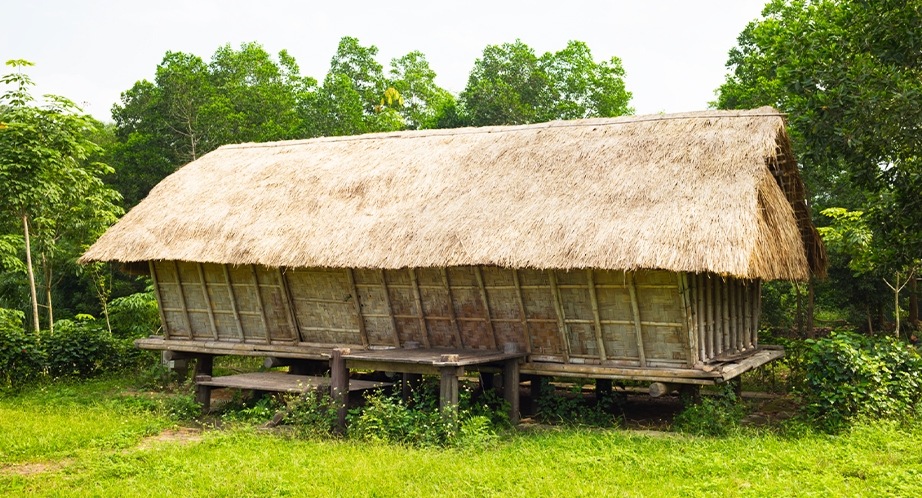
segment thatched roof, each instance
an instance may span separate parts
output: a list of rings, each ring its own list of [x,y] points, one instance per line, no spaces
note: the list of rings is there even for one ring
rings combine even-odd
[[[709,111],[681,114],[564,121],[522,126],[415,131],[224,146],[187,165],[165,179],[88,250],[81,261],[124,261],[172,260],[293,267],[342,267],[387,268],[477,265],[565,269],[581,268],[620,269],[656,268],[676,271],[711,272],[749,278],[806,280],[810,272],[825,273],[825,253],[804,205],[804,188],[791,153],[783,116],[772,108],[747,111]]]

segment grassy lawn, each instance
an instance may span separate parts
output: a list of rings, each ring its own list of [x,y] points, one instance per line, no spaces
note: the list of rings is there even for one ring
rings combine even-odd
[[[74,384],[56,384],[21,395],[0,397],[0,495],[97,496],[733,496],[922,496],[922,428],[907,429],[888,423],[861,425],[839,436],[812,434],[790,439],[755,431],[728,438],[701,438],[610,430],[544,430],[515,433],[487,447],[462,449],[421,449],[338,440],[318,441],[294,440],[245,427],[166,438],[178,430],[168,419],[155,415],[147,398],[126,394],[126,381],[106,380]]]

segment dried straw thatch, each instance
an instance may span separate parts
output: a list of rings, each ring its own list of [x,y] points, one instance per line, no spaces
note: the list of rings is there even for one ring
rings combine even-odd
[[[657,269],[717,273],[746,278],[802,280],[825,269],[825,252],[809,219],[802,181],[791,153],[783,116],[772,108],[747,111],[718,111],[558,122],[524,126],[415,131],[222,147],[173,173],[91,247],[81,261],[121,261],[176,260],[265,266],[387,268],[480,265],[543,268]]]

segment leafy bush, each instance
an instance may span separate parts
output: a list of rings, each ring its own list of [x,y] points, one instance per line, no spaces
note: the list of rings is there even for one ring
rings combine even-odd
[[[121,363],[112,337],[104,326],[86,315],[78,315],[75,320],[60,320],[55,323],[55,333],[43,332],[41,339],[47,355],[47,372],[53,377],[72,376],[86,378],[116,367]]]
[[[21,311],[4,309],[0,308],[0,388],[9,388],[37,378],[44,372],[45,355],[39,343],[36,335],[26,333],[22,327],[24,315]]]
[[[146,292],[133,294],[112,300],[109,304],[109,314],[113,335],[123,339],[131,339],[149,336],[157,332],[160,326],[160,319],[156,301],[152,288]]]
[[[285,418],[285,423],[294,427],[299,437],[306,438],[323,437],[331,434],[336,422],[336,407],[331,397],[320,390],[314,389],[307,389],[304,393],[297,395],[290,395],[283,398],[287,411]]]
[[[725,436],[731,433],[737,428],[745,414],[744,407],[734,392],[733,387],[727,383],[719,387],[718,395],[714,397],[708,396],[701,399],[700,403],[690,405],[675,417],[674,422],[675,429],[681,432],[705,436]]]
[[[385,442],[418,446],[449,446],[456,440],[458,427],[454,417],[443,417],[439,411],[420,407],[412,407],[402,401],[399,396],[383,394],[380,390],[366,396],[366,406],[350,411],[348,433],[350,437],[364,441]]]
[[[587,403],[582,396],[582,388],[577,384],[571,389],[570,396],[564,396],[558,395],[554,386],[547,383],[542,383],[540,394],[537,400],[537,417],[542,421],[581,426],[604,427],[611,427],[619,424],[619,419],[611,413],[618,409],[620,399],[614,394],[600,399],[595,403]]]
[[[193,391],[193,387],[191,383],[187,383],[182,388],[178,389],[165,399],[164,408],[168,416],[174,420],[181,421],[194,419],[202,414],[202,405],[195,400],[195,396]]]
[[[803,364],[804,373],[803,390],[809,413],[829,429],[835,429],[857,416],[864,415],[873,417],[894,418],[905,416],[917,410],[919,401],[922,397],[922,359],[917,351],[893,337],[868,337],[846,332],[835,332],[825,339],[805,341]]]

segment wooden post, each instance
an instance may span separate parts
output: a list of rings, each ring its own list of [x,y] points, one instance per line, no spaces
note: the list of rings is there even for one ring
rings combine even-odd
[[[450,366],[440,368],[440,403],[439,407],[443,417],[455,419],[458,401],[458,382],[459,368],[457,367]]]
[[[517,269],[512,269],[513,278],[515,287],[520,316],[526,341],[525,342],[526,352],[531,353],[533,348],[531,335],[524,304],[524,300],[519,275]]]
[[[646,362],[642,331],[642,326],[637,293],[634,278],[634,272],[626,272],[627,282],[631,303],[636,340],[640,366],[646,368]]]
[[[761,299],[762,285],[761,280],[755,280],[755,294],[753,315],[752,338],[753,347],[758,348],[758,328],[761,306]]]
[[[691,299],[687,276],[684,272],[678,272],[677,277],[678,291],[684,316],[682,321],[682,325],[685,341],[685,349],[687,357],[686,362],[689,367],[693,367],[696,362],[696,358],[697,348],[695,338],[694,325],[692,321],[692,307],[690,303]]]
[[[341,432],[345,431],[348,408],[349,376],[349,370],[346,365],[343,355],[348,355],[350,351],[348,348],[336,348],[332,350],[331,361],[331,396],[337,409],[337,430]]]
[[[498,348],[498,343],[495,330],[492,321],[491,313],[486,290],[482,274],[481,266],[474,266],[475,274],[478,284],[482,301],[484,306],[486,323],[492,340],[492,345],[494,350]]]
[[[695,278],[696,286],[695,290],[697,305],[697,316],[696,318],[698,331],[699,349],[699,357],[700,361],[704,361],[708,359],[707,350],[705,308],[704,302],[705,294],[704,274],[696,274]]]
[[[727,352],[731,350],[732,347],[730,341],[731,334],[730,329],[729,306],[728,300],[729,296],[728,287],[729,289],[729,282],[725,279],[721,279],[721,290],[722,296],[721,300],[722,320],[722,327],[723,339],[722,343],[723,347],[723,352]]]
[[[556,275],[552,269],[548,271],[549,282],[552,294],[553,302],[557,316],[562,350],[565,363],[570,363],[569,357],[570,349],[566,322],[557,284]]]
[[[187,305],[185,297],[178,264],[174,259],[172,262],[177,279],[177,285],[179,292],[179,296],[182,312],[183,323],[187,330],[187,335],[189,339],[193,339],[193,331],[191,327],[191,323],[189,318]]]
[[[748,348],[752,347],[751,338],[751,304],[752,298],[751,285],[751,281],[748,280],[744,282],[742,311],[744,315],[744,336],[747,347]]]
[[[736,290],[735,279],[729,278],[727,281],[727,289],[729,303],[728,308],[729,332],[729,347],[734,353],[741,349],[738,343],[738,333],[736,317],[736,310],[738,305],[736,301]]]
[[[749,345],[746,336],[744,314],[744,292],[745,292],[743,280],[737,280],[736,291],[737,296],[736,301],[736,319],[737,323],[739,350],[743,351],[747,350]]]
[[[297,320],[293,313],[294,307],[293,303],[291,299],[287,281],[280,267],[277,270],[277,274],[286,312],[287,321],[288,321],[291,333],[291,338],[293,343],[299,342],[300,338],[298,327]]]
[[[602,327],[596,289],[595,287],[594,274],[592,269],[587,269],[587,273],[588,285],[595,325],[595,333],[601,361],[606,361],[606,353],[602,333]]]
[[[201,385],[200,382],[205,381],[210,381],[213,373],[213,355],[201,355],[196,358],[195,367],[193,373],[193,377],[195,381],[195,396],[196,402],[202,405],[202,413],[207,414],[210,410],[211,386]]]
[[[358,289],[355,282],[354,273],[352,268],[347,268],[346,271],[348,280],[353,297],[353,299],[357,315],[358,328],[360,332],[362,343],[364,348],[367,349],[369,345],[369,342],[361,309],[361,305],[359,298]]]
[[[461,335],[460,325],[457,319],[454,308],[454,303],[446,267],[440,267],[441,276],[446,289],[448,300],[448,311],[454,334],[454,339],[459,349],[464,347]]]
[[[169,338],[169,332],[165,315],[163,309],[163,305],[160,287],[156,274],[155,266],[153,261],[149,261],[149,267],[155,296],[161,323],[161,329],[162,329],[164,338]]]
[[[202,286],[204,300],[207,307],[209,318],[209,322],[214,340],[218,340],[218,334],[214,312],[209,293],[207,287],[202,263],[197,263],[198,272]]]
[[[708,346],[708,353],[707,355],[709,360],[715,357],[716,346],[715,342],[714,301],[714,284],[713,279],[710,274],[705,275],[706,281],[706,298],[707,318],[706,323]]]
[[[241,317],[237,306],[235,294],[227,265],[225,263],[222,267],[229,295],[229,299],[239,333],[240,341],[244,342],[244,332]]]
[[[425,348],[430,348],[429,342],[427,325],[426,324],[425,315],[416,273],[414,268],[410,268],[408,269],[411,281],[414,297],[418,307],[419,313],[418,319],[420,328],[421,340]]]
[[[520,400],[519,391],[520,383],[519,362],[519,358],[505,359],[503,373],[503,391],[505,400],[510,404],[509,418],[511,423],[515,424],[519,421],[520,409]]]
[[[263,301],[260,288],[256,266],[251,264],[250,267],[252,275],[254,279],[254,283],[256,295],[256,301],[259,308],[260,314],[265,331],[265,340],[266,344],[271,344],[271,335],[268,320]]]
[[[385,273],[381,268],[380,273],[384,294],[384,301],[391,323],[393,331],[393,341],[394,347],[400,347],[400,341],[395,318],[391,304]]]
[[[719,356],[724,352],[723,333],[722,304],[721,299],[722,298],[721,285],[722,279],[718,276],[716,276],[712,278],[714,285],[714,304],[713,302],[714,324],[715,356]]]

